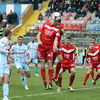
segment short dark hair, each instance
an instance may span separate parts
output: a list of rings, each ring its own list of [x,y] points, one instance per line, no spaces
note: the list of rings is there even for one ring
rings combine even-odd
[[[71,37],[69,36],[67,36],[66,39],[70,39],[71,41]]]
[[[11,35],[11,31],[9,29],[5,29],[7,30],[4,30],[4,36],[7,37],[10,33]]]
[[[18,36],[18,40],[20,38],[23,38],[23,36]]]
[[[92,36],[91,39],[95,39],[96,41],[96,37]]]

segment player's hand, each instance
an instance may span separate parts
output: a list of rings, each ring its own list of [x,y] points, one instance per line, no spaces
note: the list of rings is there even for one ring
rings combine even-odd
[[[23,63],[28,64],[31,62],[27,60]]]
[[[8,54],[14,54],[14,52],[10,51],[9,50]]]
[[[42,44],[41,40],[39,43],[38,41],[38,45],[41,46]]]
[[[84,69],[85,68],[85,64],[81,67]]]
[[[53,46],[53,50],[54,52],[58,52],[58,48],[55,46]]]
[[[76,64],[79,65],[79,63],[80,62],[76,61]]]

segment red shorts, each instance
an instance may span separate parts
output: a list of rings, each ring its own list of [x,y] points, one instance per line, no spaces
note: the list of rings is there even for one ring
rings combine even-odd
[[[99,68],[100,70],[100,64],[91,64],[89,65],[89,69],[95,70],[93,69],[96,68],[96,72]]]
[[[53,60],[53,47],[51,46],[45,46],[41,45],[43,46],[38,46],[38,53],[39,59],[52,60]]]
[[[7,60],[7,64],[10,64],[9,60],[8,62]]]
[[[62,69],[63,67],[63,72],[67,71],[66,70],[67,68],[70,74],[72,68],[75,68],[75,65],[74,64],[70,64],[69,66],[69,64],[65,66],[66,65],[61,64]]]

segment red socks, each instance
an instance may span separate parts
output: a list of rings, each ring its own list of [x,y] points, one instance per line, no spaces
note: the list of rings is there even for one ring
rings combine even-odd
[[[94,71],[92,71],[91,74],[92,79],[94,80]]]
[[[62,77],[60,77],[59,79],[58,77],[59,87],[63,86],[62,85]]]
[[[53,74],[53,69],[48,69],[49,79],[49,84],[52,84]]]
[[[55,77],[53,78],[57,79],[61,66],[61,63],[58,62],[56,66],[56,67]]]
[[[95,81],[99,79],[100,75],[100,74],[97,74]]]
[[[41,69],[41,74],[43,82],[44,84],[48,83],[46,81],[45,70],[46,69]]]
[[[87,73],[85,76],[84,82],[85,84],[88,78],[89,78],[89,74]]]
[[[75,78],[75,75],[71,75],[70,77],[70,81],[69,86],[71,86],[72,85]]]

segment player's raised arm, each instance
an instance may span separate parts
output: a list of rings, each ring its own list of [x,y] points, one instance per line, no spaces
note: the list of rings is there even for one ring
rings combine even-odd
[[[58,51],[57,44],[58,46],[58,37],[56,37],[54,41],[53,51],[56,52]]]
[[[84,69],[86,65],[86,62],[87,58],[85,56],[83,67]]]
[[[38,44],[38,45],[42,45],[42,43],[40,39],[41,33],[40,31],[37,36]]]

